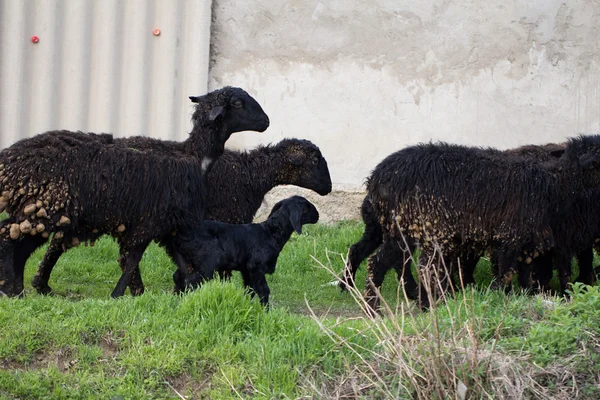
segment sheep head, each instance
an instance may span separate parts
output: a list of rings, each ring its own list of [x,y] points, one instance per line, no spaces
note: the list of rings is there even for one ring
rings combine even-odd
[[[267,115],[256,100],[241,88],[231,87],[225,87],[202,96],[191,96],[190,99],[197,106],[192,118],[196,125],[213,125],[218,124],[221,128],[221,140],[227,140],[229,136],[233,133],[244,131],[253,131],[264,132],[268,127],[270,122]]]
[[[305,198],[300,196],[292,196],[292,197],[282,200],[275,204],[269,216],[269,219],[276,218],[287,217],[293,228],[298,234],[302,234],[302,226],[306,224],[313,224],[318,222],[319,218],[319,214],[315,206]]]
[[[331,192],[332,188],[332,183],[327,163],[321,153],[319,148],[308,140],[290,139],[285,139],[276,146],[276,149],[282,151],[284,159],[284,164],[281,170],[279,179],[281,184],[290,184],[306,188],[314,191],[321,195],[325,195]]]
[[[600,135],[584,135],[569,139],[565,153],[565,157],[561,158],[569,161],[572,165],[576,165],[582,173],[584,186],[588,188],[600,188]]]

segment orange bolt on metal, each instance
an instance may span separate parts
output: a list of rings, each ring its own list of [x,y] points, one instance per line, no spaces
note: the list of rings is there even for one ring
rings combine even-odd
[[[39,37],[34,35],[34,36],[31,37],[32,44],[33,43],[38,43],[39,41]]]
[[[161,30],[157,28],[155,28],[154,30],[153,28],[153,32],[152,30],[154,36],[159,36],[161,34]]]

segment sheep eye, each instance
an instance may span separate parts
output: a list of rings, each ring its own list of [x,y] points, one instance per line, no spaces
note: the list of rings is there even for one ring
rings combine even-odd
[[[243,105],[241,100],[236,100],[233,102],[233,106],[236,108],[241,108],[242,106]]]

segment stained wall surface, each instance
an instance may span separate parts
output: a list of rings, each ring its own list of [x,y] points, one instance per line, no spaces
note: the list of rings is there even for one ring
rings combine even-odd
[[[112,133],[116,136],[142,135],[175,140],[185,140],[190,129],[191,104],[187,97],[206,93],[209,56],[211,0],[0,0],[0,148],[5,148],[19,139],[49,130],[62,129]],[[154,35],[153,29],[160,29],[160,35]],[[33,35],[40,40],[36,43],[31,42]]]
[[[213,88],[228,84],[243,86],[260,100],[271,119],[271,127],[262,135],[239,135],[232,138],[229,145],[238,148],[250,148],[260,143],[275,142],[285,137],[307,138],[319,145],[327,158],[336,188],[359,189],[372,168],[389,153],[414,143],[440,140],[461,144],[497,147],[503,149],[525,144],[563,141],[569,136],[600,131],[600,1],[528,0],[437,0],[433,1],[411,0],[284,0],[248,1],[216,0],[213,6],[212,48],[209,86]]]

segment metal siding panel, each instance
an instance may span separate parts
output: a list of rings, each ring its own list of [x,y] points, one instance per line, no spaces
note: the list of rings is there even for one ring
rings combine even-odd
[[[192,126],[191,119],[192,103],[188,101],[188,96],[193,96],[205,94],[208,90],[209,55],[205,48],[205,37],[210,39],[211,23],[211,12],[204,12],[204,10],[211,7],[211,1],[206,1],[186,1],[185,8],[184,34],[182,43],[186,44],[182,59],[182,87],[184,104],[180,109],[179,120],[183,126],[177,131],[182,133],[178,140],[184,140],[190,131]]]
[[[106,0],[102,2],[94,2],[93,12],[95,28],[92,33],[91,45],[94,50],[91,55],[91,76],[95,78],[90,81],[89,102],[89,129],[101,132],[113,132],[117,130],[120,113],[119,103],[123,48],[122,39],[124,18],[123,14],[124,2],[119,0]]]
[[[22,66],[24,62],[26,46],[32,45],[26,38],[27,25],[26,3],[8,0],[2,0],[1,29],[0,68],[0,144],[5,147],[19,138],[25,136],[21,126],[20,111],[23,107],[21,89],[24,84]]]
[[[61,45],[63,34],[61,27],[64,14],[62,3],[57,1],[36,1],[32,14],[32,25],[28,36],[34,34],[41,38],[38,44],[29,43],[26,48],[30,55],[27,64],[31,66],[32,70],[28,79],[30,83],[29,94],[29,105],[21,110],[21,114],[28,116],[28,123],[24,132],[28,137],[51,127],[59,126],[59,112],[60,101],[55,96],[60,90],[63,49]]]
[[[191,105],[186,96],[206,93],[209,61],[211,2],[206,0],[101,0],[70,1],[66,0],[0,0],[0,148],[5,148],[19,139],[52,129],[63,129],[113,133],[117,136],[144,135],[174,140],[184,140],[190,128]],[[30,39],[33,34],[40,37],[39,43],[33,44]],[[161,30],[161,36],[152,35],[153,27]]]

